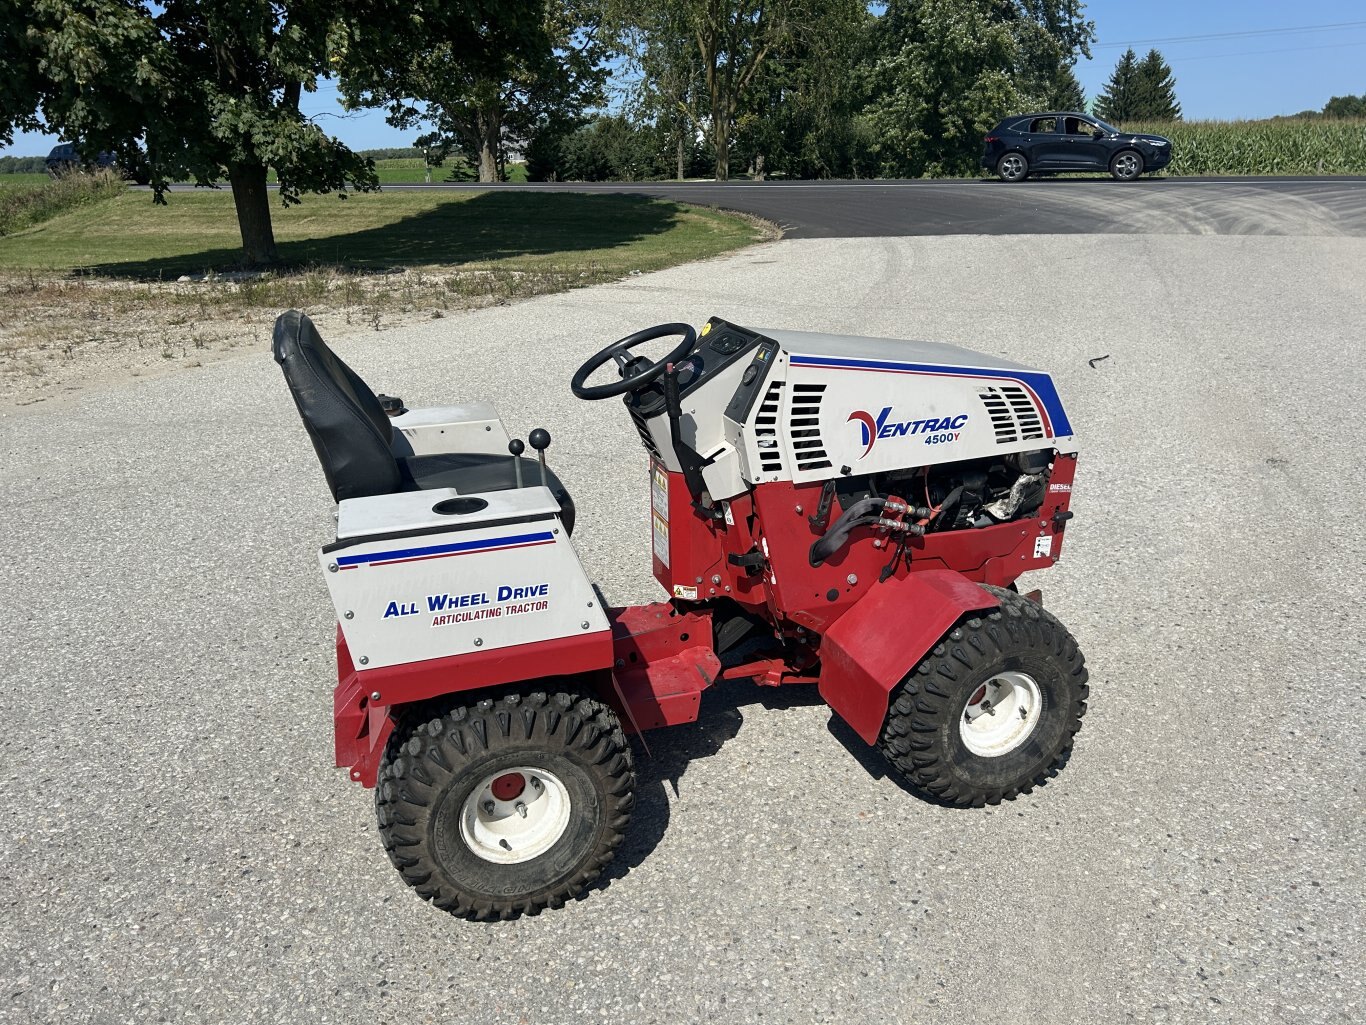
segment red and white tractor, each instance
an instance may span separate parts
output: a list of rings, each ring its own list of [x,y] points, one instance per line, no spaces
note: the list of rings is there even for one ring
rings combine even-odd
[[[978,806],[1013,798],[1053,775],[1069,756],[1089,695],[1084,658],[1067,629],[1014,582],[1059,558],[1077,458],[1070,424],[1049,374],[949,345],[740,327],[714,317],[701,328],[666,323],[607,346],[575,373],[571,389],[584,400],[621,396],[648,453],[653,572],[668,598],[642,607],[606,608],[573,548],[574,502],[546,463],[549,434],[531,431],[532,458],[485,403],[413,410],[373,392],[326,346],[307,316],[291,311],[277,321],[273,346],[338,504],[336,537],[319,554],[336,615],[335,761],[375,794],[380,832],[392,862],[420,896],[450,913],[480,919],[534,912],[578,896],[613,856],[631,819],[636,774],[627,734],[695,721],[703,692],[721,680],[747,678],[768,686],[807,684],[913,786],[942,804]],[[662,361],[635,354],[638,345],[676,335],[682,339]],[[611,362],[620,379],[590,386],[589,377]]]

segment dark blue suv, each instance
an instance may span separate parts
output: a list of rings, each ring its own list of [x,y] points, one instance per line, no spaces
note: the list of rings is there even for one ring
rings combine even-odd
[[[1136,133],[1126,133],[1091,116],[1076,112],[1019,114],[1004,119],[984,137],[985,147],[981,164],[1007,182],[1020,182],[1031,174],[1044,174],[1063,171],[1108,171],[1116,180],[1129,181],[1167,166],[1172,158],[1171,141],[1162,136]]]

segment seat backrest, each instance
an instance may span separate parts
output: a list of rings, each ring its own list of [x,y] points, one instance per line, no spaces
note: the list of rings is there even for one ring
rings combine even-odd
[[[340,500],[397,492],[401,481],[398,463],[391,449],[392,431],[389,419],[373,392],[325,343],[308,317],[293,309],[276,319],[273,340],[273,357],[280,364],[335,499]]]

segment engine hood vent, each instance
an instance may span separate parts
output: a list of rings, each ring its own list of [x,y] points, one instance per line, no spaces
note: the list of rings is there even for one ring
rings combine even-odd
[[[784,381],[775,380],[770,385],[760,405],[754,421],[754,435],[759,454],[761,472],[766,473],[780,473],[783,468],[783,461],[778,434],[779,418]]]
[[[796,383],[791,393],[788,426],[791,445],[798,470],[809,471],[831,467],[820,427],[820,412],[826,389],[826,384]]]
[[[992,425],[997,444],[1012,444],[1026,440],[1041,439],[1045,437],[1044,427],[1035,403],[1023,387],[1015,384],[1003,384],[983,387],[979,394]]]

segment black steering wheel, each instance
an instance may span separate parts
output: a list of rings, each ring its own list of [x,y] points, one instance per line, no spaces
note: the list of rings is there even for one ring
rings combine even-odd
[[[578,398],[592,400],[604,399],[640,390],[655,381],[669,365],[681,361],[690,353],[696,342],[697,334],[691,326],[681,323],[667,323],[644,329],[612,343],[585,362],[576,372],[571,381],[571,389]],[[674,335],[682,335],[683,341],[663,359],[653,363],[643,357],[628,357],[629,350],[646,342]],[[623,378],[613,383],[596,386],[586,385],[587,379],[610,359],[616,362]]]

